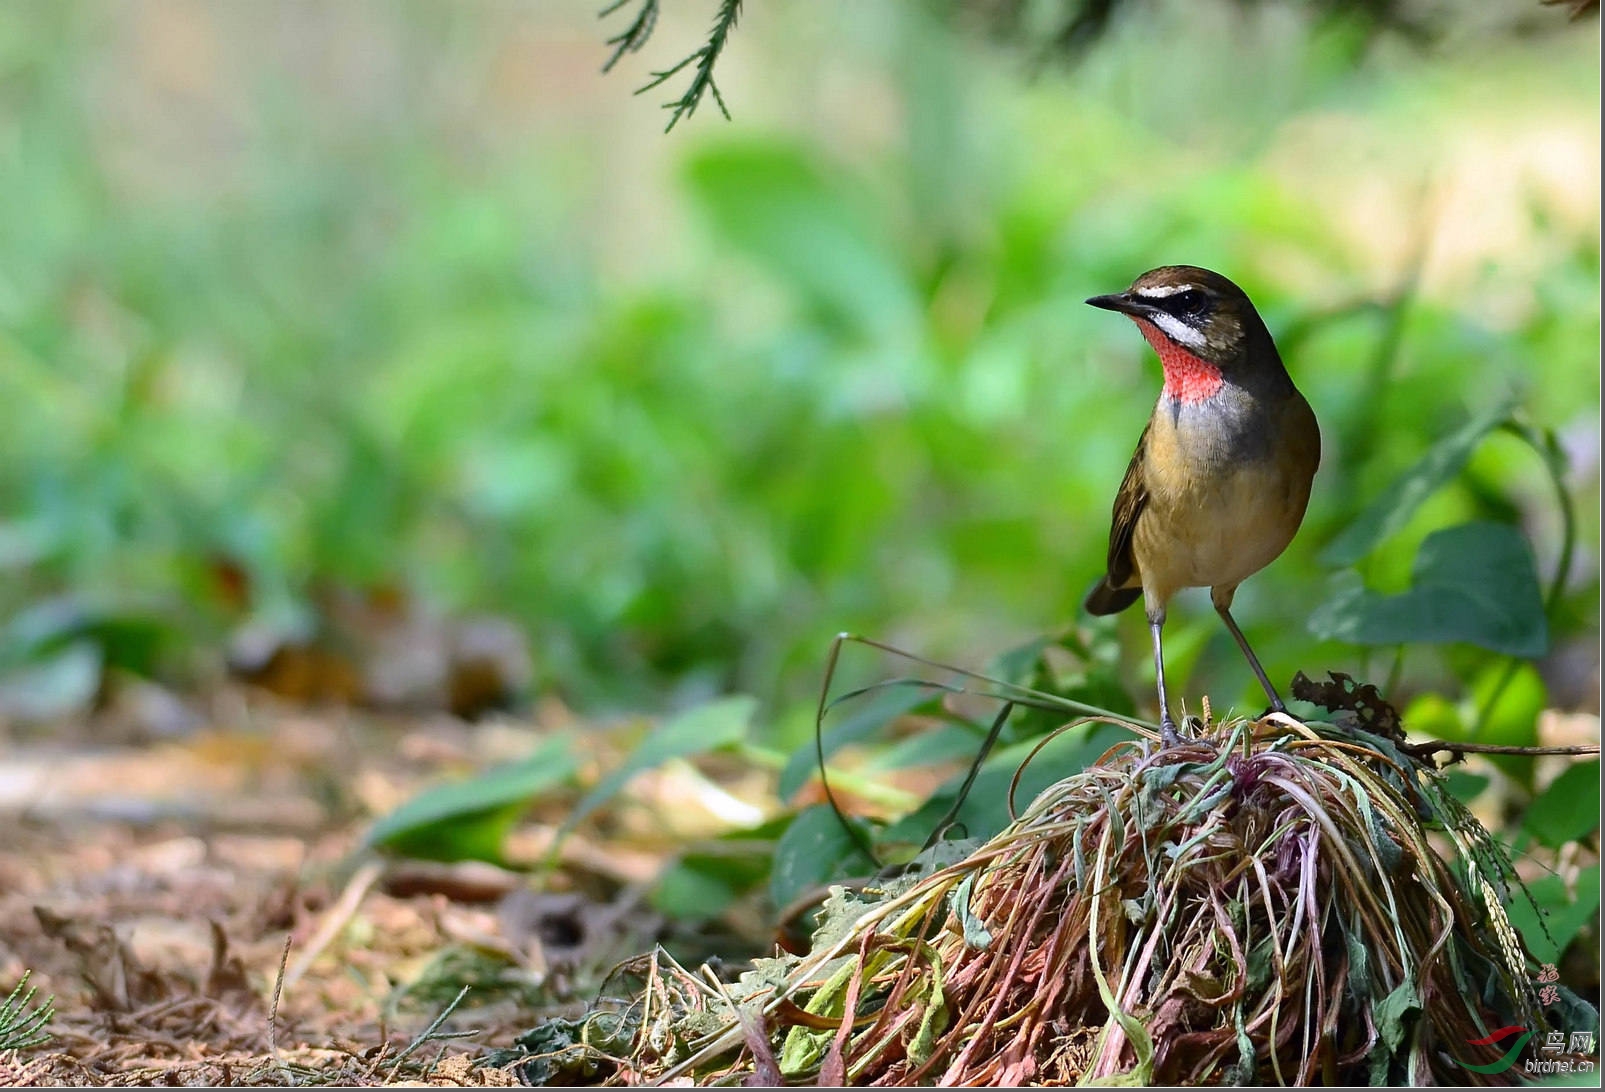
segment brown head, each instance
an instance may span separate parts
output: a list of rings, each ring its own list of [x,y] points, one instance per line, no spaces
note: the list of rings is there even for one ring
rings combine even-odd
[[[1166,371],[1167,387],[1186,399],[1190,390],[1205,398],[1221,380],[1243,385],[1289,382],[1270,334],[1247,295],[1231,280],[1210,270],[1192,266],[1163,266],[1140,275],[1127,291],[1089,298],[1086,303],[1129,315],[1160,356]]]

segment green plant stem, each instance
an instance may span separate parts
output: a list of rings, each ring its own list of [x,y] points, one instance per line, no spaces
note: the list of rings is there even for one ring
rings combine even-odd
[[[1470,734],[1473,739],[1480,737],[1499,700],[1523,662],[1519,657],[1507,657],[1504,669],[1500,675],[1488,698],[1479,710]]]
[[[607,44],[615,48],[602,68],[603,73],[610,71],[625,52],[637,52],[646,44],[656,26],[659,13],[659,0],[642,0],[641,6],[627,28],[617,35],[607,40]],[[599,18],[606,18],[626,6],[630,0],[616,0],[601,11]]]
[[[1383,692],[1385,694],[1392,694],[1397,687],[1402,674],[1405,656],[1406,646],[1402,643],[1397,646]]]
[[[1545,599],[1545,616],[1552,616],[1557,609],[1567,581],[1574,558],[1576,542],[1576,521],[1575,510],[1565,482],[1566,462],[1552,429],[1537,430],[1512,419],[1500,427],[1522,439],[1538,453],[1543,462],[1555,492],[1562,521],[1562,542],[1555,573]]]

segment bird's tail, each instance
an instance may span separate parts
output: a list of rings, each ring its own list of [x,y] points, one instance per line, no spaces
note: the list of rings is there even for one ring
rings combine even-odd
[[[1114,588],[1109,584],[1107,576],[1101,578],[1087,595],[1083,605],[1085,610],[1092,615],[1111,615],[1124,610],[1143,596],[1141,587]]]

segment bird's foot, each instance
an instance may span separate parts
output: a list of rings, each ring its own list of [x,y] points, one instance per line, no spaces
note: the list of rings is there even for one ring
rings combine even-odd
[[[1262,720],[1274,713],[1278,713],[1284,715],[1288,715],[1288,711],[1285,705],[1280,699],[1277,699],[1261,713],[1257,719]]]
[[[1167,712],[1162,718],[1160,727],[1162,747],[1169,748],[1179,746],[1182,741],[1175,722]]]

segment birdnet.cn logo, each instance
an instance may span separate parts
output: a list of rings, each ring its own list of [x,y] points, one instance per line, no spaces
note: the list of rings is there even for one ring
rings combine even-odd
[[[1523,1072],[1531,1077],[1596,1072],[1596,1063],[1592,1056],[1597,1050],[1593,1031],[1548,1030],[1533,1056],[1529,1056],[1522,1064]],[[1529,1041],[1537,1034],[1534,1030],[1520,1026],[1510,1026],[1495,1030],[1485,1037],[1466,1040],[1469,1048],[1493,1048],[1503,1050],[1502,1056],[1491,1062],[1476,1063],[1457,1058],[1458,1063],[1467,1070],[1483,1074],[1500,1074],[1516,1065]],[[1539,976],[1541,1002],[1547,1006],[1558,1001],[1558,991],[1554,984],[1558,977],[1553,966],[1545,964]]]

